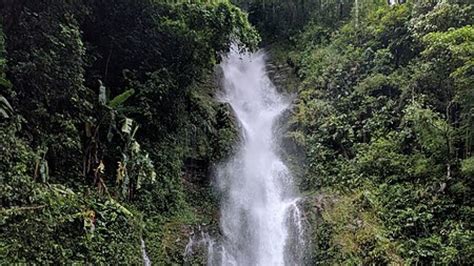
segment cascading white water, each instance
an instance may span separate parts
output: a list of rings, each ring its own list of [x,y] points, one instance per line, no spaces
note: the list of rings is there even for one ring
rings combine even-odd
[[[280,117],[290,106],[290,100],[278,93],[268,76],[265,65],[265,53],[242,54],[232,51],[221,65],[224,77],[224,87],[220,100],[230,104],[241,127],[242,139],[240,146],[233,158],[218,168],[216,182],[222,194],[220,227],[223,236],[218,250],[211,250],[208,259],[209,265],[294,265],[299,263],[303,247],[301,218],[297,203],[298,199],[293,187],[291,174],[279,155],[279,145],[278,122]]]
[[[148,256],[146,249],[146,246],[144,241],[142,237],[140,240],[141,241],[141,245],[140,249],[141,248],[143,263],[144,266],[149,266],[151,265],[151,261]]]

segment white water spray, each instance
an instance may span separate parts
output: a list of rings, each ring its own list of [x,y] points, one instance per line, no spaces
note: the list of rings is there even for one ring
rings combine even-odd
[[[220,99],[230,104],[241,127],[242,141],[234,157],[217,170],[217,185],[222,194],[220,227],[223,237],[219,246],[210,251],[208,261],[210,265],[299,265],[303,248],[302,225],[291,174],[279,155],[279,145],[278,122],[280,117],[290,106],[290,100],[277,92],[275,87],[270,80],[265,69],[265,55],[262,51],[254,54],[239,54],[233,50],[222,64],[224,79],[224,89]]]
[[[143,265],[146,266],[151,266],[151,260],[150,260],[146,251],[146,246],[144,241],[143,238],[140,239],[141,243],[141,249],[143,261]]]

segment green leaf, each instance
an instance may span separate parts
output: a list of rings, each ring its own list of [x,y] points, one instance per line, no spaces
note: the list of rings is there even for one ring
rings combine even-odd
[[[134,89],[130,89],[126,91],[112,99],[108,104],[109,107],[112,108],[116,108],[122,104],[130,97],[135,93]]]

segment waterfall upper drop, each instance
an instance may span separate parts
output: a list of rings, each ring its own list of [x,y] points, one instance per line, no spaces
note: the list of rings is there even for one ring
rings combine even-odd
[[[224,87],[220,100],[230,104],[240,125],[242,137],[241,142],[234,156],[217,170],[216,181],[218,188],[222,194],[220,227],[223,235],[219,245],[211,250],[208,259],[209,265],[294,265],[300,263],[303,245],[301,218],[297,203],[298,199],[289,170],[280,157],[278,121],[291,104],[290,98],[278,93],[268,76],[266,69],[264,52],[240,54],[233,50],[221,64],[224,77]]]

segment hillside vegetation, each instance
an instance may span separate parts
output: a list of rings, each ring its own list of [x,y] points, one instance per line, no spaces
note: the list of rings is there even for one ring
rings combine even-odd
[[[421,2],[389,6],[384,2],[359,1],[339,28],[334,29],[315,18],[296,39],[295,50],[288,60],[293,63],[301,80],[294,116],[292,137],[305,151],[307,168],[301,179],[301,189],[307,194],[312,232],[311,260],[315,264],[472,264],[474,260],[473,203],[472,198],[474,159],[473,155],[474,141],[474,5],[459,1]]]
[[[213,77],[214,68],[235,38],[239,40],[242,48],[255,48],[259,37],[240,10],[226,1],[197,1],[168,4],[161,1],[136,0],[92,1],[84,0],[70,1],[3,1],[0,11],[3,23],[0,46],[0,105],[1,122],[0,134],[1,216],[0,264],[18,263],[61,264],[77,263],[142,264],[140,238],[144,238],[150,259],[157,264],[183,263],[184,248],[194,227],[215,222],[215,202],[208,186],[211,166],[230,151],[235,133],[228,108],[217,103],[211,98],[216,89]]]

